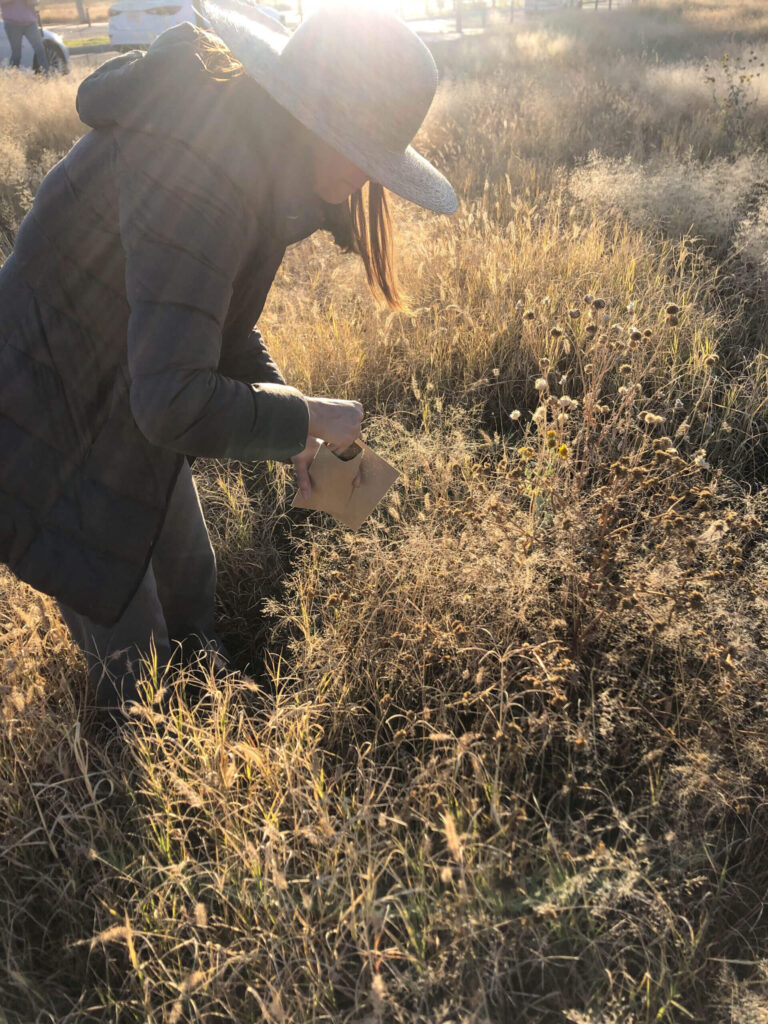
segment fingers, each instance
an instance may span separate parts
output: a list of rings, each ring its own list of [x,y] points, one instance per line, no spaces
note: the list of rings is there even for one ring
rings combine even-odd
[[[308,470],[308,466],[304,463],[297,463],[295,467],[298,487],[303,497],[307,499],[311,497],[311,482]]]

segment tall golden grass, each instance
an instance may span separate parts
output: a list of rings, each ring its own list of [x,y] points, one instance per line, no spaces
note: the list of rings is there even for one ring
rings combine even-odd
[[[357,535],[289,506],[294,487],[283,465],[195,464],[220,567],[219,608],[223,636],[258,668],[267,695],[239,678],[160,678],[148,665],[146,686],[175,694],[167,716],[140,710],[119,735],[105,729],[89,707],[83,667],[50,600],[2,575],[0,698],[0,1021],[49,1022],[542,1022],[760,1021],[768,1018],[768,932],[762,905],[768,879],[766,427],[766,302],[760,245],[765,102],[760,79],[743,82],[736,115],[706,77],[725,52],[765,48],[768,24],[762,5],[697,3],[567,13],[438,50],[445,81],[420,141],[461,188],[462,211],[450,221],[398,205],[403,277],[412,290],[413,314],[393,316],[371,305],[358,264],[318,236],[290,251],[260,326],[291,381],[310,391],[360,398],[368,411],[366,438],[402,471],[400,483]],[[30,103],[0,136],[22,188],[3,184],[3,227],[9,237],[44,167],[76,137],[72,82],[24,84],[2,79],[2,104]],[[687,175],[691,224],[675,199]],[[711,203],[732,211],[713,222]]]

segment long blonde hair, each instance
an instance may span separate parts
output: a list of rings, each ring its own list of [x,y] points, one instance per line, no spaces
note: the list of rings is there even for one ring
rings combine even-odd
[[[362,260],[370,290],[377,302],[386,304],[392,310],[401,311],[407,309],[407,302],[400,288],[395,267],[395,251],[392,220],[385,189],[377,183],[371,181],[362,189],[354,193],[347,202],[335,210],[331,227],[336,243],[345,251],[357,253]],[[244,67],[219,37],[203,29],[198,29],[197,51],[207,72],[215,81],[226,82],[246,74]]]

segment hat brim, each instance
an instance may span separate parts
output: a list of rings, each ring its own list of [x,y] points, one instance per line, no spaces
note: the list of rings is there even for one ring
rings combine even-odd
[[[458,208],[458,199],[450,183],[433,165],[409,145],[405,151],[395,151],[369,143],[364,147],[353,136],[334,126],[312,99],[303,95],[285,75],[280,65],[280,54],[291,36],[273,19],[253,17],[257,12],[237,0],[227,0],[227,7],[211,2],[205,4],[205,11],[215,31],[242,64],[246,72],[302,124],[350,160],[373,180],[399,196],[424,208],[438,213],[453,214]],[[275,27],[268,24],[271,19]]]

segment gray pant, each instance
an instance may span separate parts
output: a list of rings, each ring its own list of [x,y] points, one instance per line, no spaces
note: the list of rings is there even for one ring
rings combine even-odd
[[[161,671],[168,664],[175,641],[190,637],[212,638],[214,634],[214,604],[216,580],[215,559],[189,465],[185,460],[172,494],[163,527],[153,552],[150,564],[139,588],[121,618],[113,626],[103,627],[59,603],[61,613],[75,642],[86,655],[90,680],[95,687],[97,703],[103,707],[117,707],[123,701],[141,700],[137,687],[143,660],[149,658],[154,644]]]
[[[9,63],[11,67],[19,67],[20,63],[22,42],[23,38],[27,38],[37,58],[38,66],[40,70],[47,73],[49,69],[49,64],[45,50],[42,34],[37,24],[33,23],[27,24],[21,24],[5,20],[4,26],[11,50]]]

